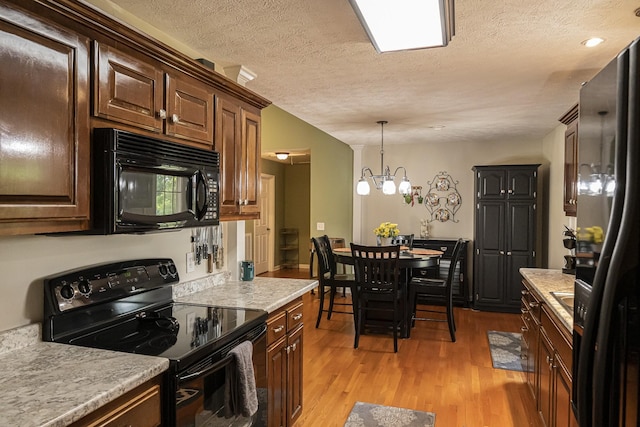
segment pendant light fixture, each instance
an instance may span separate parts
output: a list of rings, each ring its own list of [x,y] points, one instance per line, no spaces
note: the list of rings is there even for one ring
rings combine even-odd
[[[387,121],[378,121],[377,123],[381,125],[380,175],[374,175],[372,171],[369,167],[364,167],[361,173],[361,177],[358,181],[356,191],[358,195],[368,195],[370,192],[370,186],[368,182],[365,178],[365,172],[368,172],[369,178],[373,183],[376,189],[381,190],[386,195],[391,195],[396,193],[396,186],[394,182],[395,177],[399,170],[403,169],[403,176],[398,188],[399,193],[405,195],[410,193],[411,189],[411,185],[406,173],[406,169],[401,166],[396,168],[395,172],[391,175],[389,166],[384,167],[384,125],[388,123]]]

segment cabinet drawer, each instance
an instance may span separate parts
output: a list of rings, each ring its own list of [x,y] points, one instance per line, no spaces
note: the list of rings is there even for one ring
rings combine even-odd
[[[267,344],[270,345],[278,340],[282,337],[286,335],[287,331],[286,325],[287,321],[286,311],[282,310],[274,314],[268,319],[267,324],[268,327],[267,332]]]
[[[287,310],[287,331],[291,331],[298,327],[303,321],[303,307],[302,303],[301,303]]]

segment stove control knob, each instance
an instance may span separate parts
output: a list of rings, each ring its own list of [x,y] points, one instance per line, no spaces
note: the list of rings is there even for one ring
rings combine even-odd
[[[74,295],[74,291],[72,287],[68,284],[64,284],[60,289],[60,294],[63,298],[68,299],[72,299]]]
[[[168,267],[164,265],[160,265],[159,268],[159,272],[161,276],[166,277],[168,273],[167,268]]]
[[[91,292],[91,288],[90,283],[87,279],[81,279],[78,284],[78,289],[83,295],[87,295]]]
[[[175,265],[174,264],[170,264],[168,268],[169,269],[169,273],[173,276],[175,276],[177,274],[177,270]]]

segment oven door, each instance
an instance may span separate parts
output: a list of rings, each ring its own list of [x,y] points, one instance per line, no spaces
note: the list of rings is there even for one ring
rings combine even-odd
[[[194,373],[190,372],[178,374],[176,380],[175,401],[175,423],[170,424],[179,427],[198,427],[203,426],[212,427],[223,426],[227,427],[254,426],[267,426],[267,380],[266,327],[262,326],[263,330],[258,337],[252,340],[253,346],[253,362],[259,406],[257,412],[251,417],[234,416],[230,417],[225,416],[225,398],[226,368],[232,361],[232,357],[228,355],[222,356],[210,366]],[[216,354],[212,358],[216,360]]]

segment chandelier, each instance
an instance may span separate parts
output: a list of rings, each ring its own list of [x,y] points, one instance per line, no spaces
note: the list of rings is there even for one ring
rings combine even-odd
[[[391,195],[396,193],[396,186],[394,182],[395,176],[401,168],[404,174],[398,188],[399,193],[405,195],[410,193],[411,189],[411,185],[409,180],[406,175],[406,169],[401,166],[397,168],[393,174],[391,174],[389,166],[384,167],[384,138],[383,133],[384,125],[388,123],[387,121],[378,121],[377,123],[381,125],[380,175],[374,175],[372,171],[369,167],[364,167],[361,173],[361,177],[358,181],[356,191],[358,195],[368,195],[370,192],[370,186],[365,177],[365,172],[368,172],[368,177],[372,182],[377,190],[381,190],[386,195]]]

